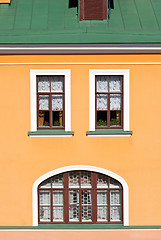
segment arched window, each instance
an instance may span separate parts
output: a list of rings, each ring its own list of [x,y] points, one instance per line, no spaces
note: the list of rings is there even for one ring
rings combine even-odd
[[[43,223],[96,223],[114,223],[123,223],[123,189],[121,184],[116,180],[110,177],[103,174],[94,172],[86,171],[71,171],[62,173],[49,178],[39,184],[38,189],[38,222],[42,224]]]

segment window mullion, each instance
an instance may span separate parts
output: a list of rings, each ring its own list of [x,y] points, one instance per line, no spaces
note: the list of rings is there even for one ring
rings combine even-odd
[[[92,173],[92,222],[95,223],[97,222],[97,175],[96,173]]]
[[[65,223],[69,223],[69,199],[68,192],[69,194],[68,185],[68,173],[64,173],[64,177],[63,175],[64,181],[64,221]]]
[[[79,173],[79,220],[81,224],[82,222],[82,200],[81,195],[82,197],[81,183],[81,170]]]

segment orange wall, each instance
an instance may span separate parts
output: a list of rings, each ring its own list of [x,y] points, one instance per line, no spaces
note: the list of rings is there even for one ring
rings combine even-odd
[[[1,148],[0,155],[0,187],[1,191],[0,204],[0,225],[12,226],[16,225],[21,226],[32,225],[32,188],[34,181],[42,175],[57,168],[70,165],[90,165],[107,169],[119,175],[126,180],[129,187],[129,215],[130,225],[161,225],[161,193],[160,186],[161,164],[161,129],[160,125],[161,115],[160,107],[161,97],[160,91],[161,87],[161,65],[132,65],[128,64],[122,65],[69,65],[34,65],[0,65],[1,90],[0,99],[0,113],[1,111],[0,124],[1,128],[0,137]],[[30,129],[30,69],[71,69],[71,117],[72,131],[74,131],[74,137],[68,138],[30,138],[27,134]],[[86,136],[86,131],[89,130],[89,69],[130,69],[130,128],[133,132],[132,137],[124,137],[90,138]],[[29,63],[80,62],[161,62],[161,55],[124,55],[54,55],[16,56],[0,56],[0,63],[11,63],[15,62],[20,63]]]

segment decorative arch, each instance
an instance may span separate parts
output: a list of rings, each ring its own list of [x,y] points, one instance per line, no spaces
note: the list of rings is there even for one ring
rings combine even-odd
[[[128,186],[126,182],[123,178],[116,174],[108,170],[101,168],[92,166],[84,165],[70,165],[72,166],[68,166],[56,169],[49,172],[41,176],[34,182],[32,190],[32,196],[33,216],[33,226],[38,226],[38,194],[37,190],[40,183],[49,178],[53,176],[58,174],[67,172],[72,171],[76,171],[80,170],[85,171],[89,171],[103,174],[108,176],[120,182],[123,188],[123,224],[124,226],[128,226],[129,224],[129,201]]]

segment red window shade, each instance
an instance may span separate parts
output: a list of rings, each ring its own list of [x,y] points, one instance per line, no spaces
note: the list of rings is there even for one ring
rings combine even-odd
[[[79,3],[79,8],[80,20],[100,20],[107,19],[107,0],[80,0]]]

